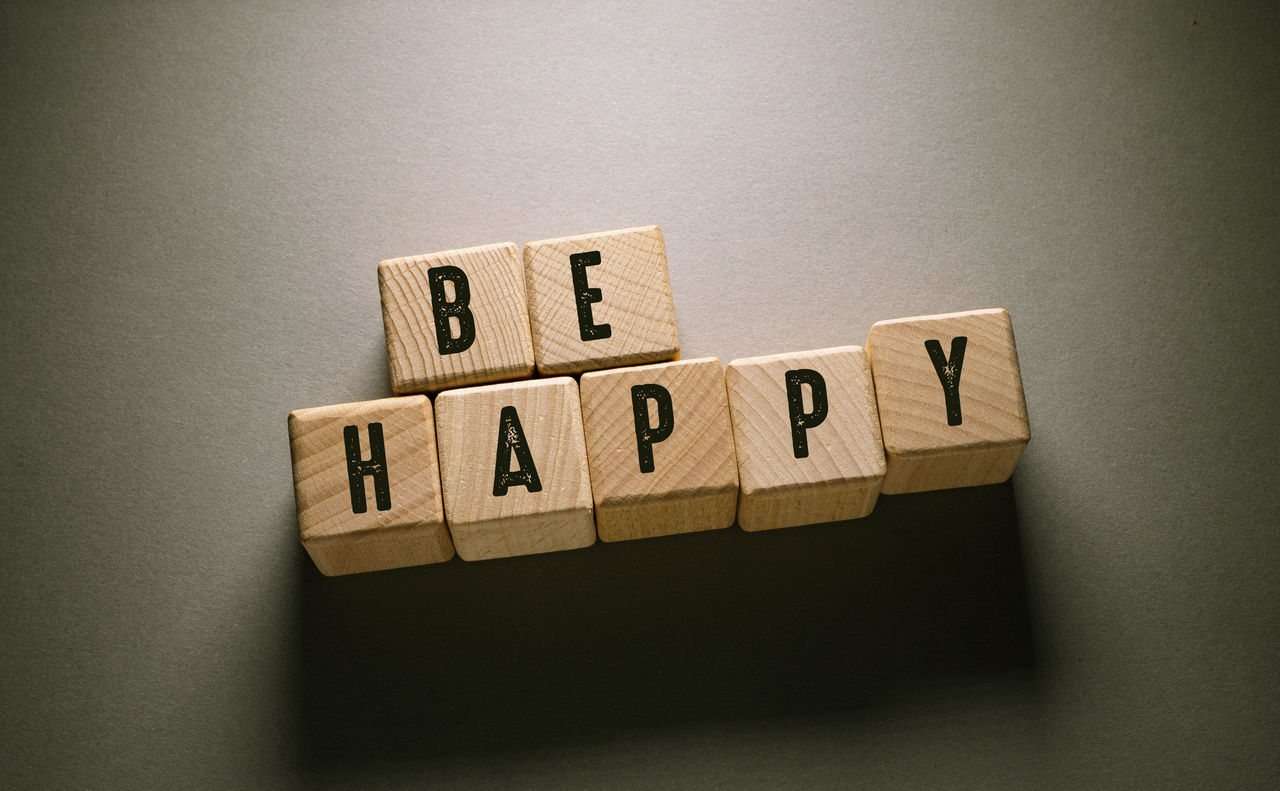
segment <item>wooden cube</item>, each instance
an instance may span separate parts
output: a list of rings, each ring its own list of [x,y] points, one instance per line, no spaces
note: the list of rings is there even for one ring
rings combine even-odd
[[[436,409],[445,510],[459,556],[468,561],[580,548],[596,541],[590,483],[577,384],[571,377],[546,379],[450,390],[437,396]]]
[[[1010,316],[1003,308],[879,321],[871,328],[866,348],[871,359],[888,466],[883,492],[893,494],[996,483],[1008,480],[1031,436]]]
[[[607,542],[729,527],[734,522],[738,492],[738,477],[723,369],[716,357],[584,373],[580,383],[583,419],[599,537]]]
[[[455,554],[444,519],[431,404],[425,396],[410,396],[295,410],[288,420],[300,541],[323,574],[336,575],[447,561]]]
[[[514,244],[506,243],[380,261],[378,276],[392,389],[396,394],[438,391],[447,387],[526,377],[533,373],[534,357],[519,251]]]
[[[678,355],[679,345],[662,232],[657,225],[532,242],[524,247],[524,263],[537,368],[541,374],[561,374],[675,359]]]
[[[850,346],[737,360],[729,364],[726,374],[741,485],[737,519],[744,530],[753,531],[856,518],[869,514],[875,505],[886,470],[869,362],[862,347]]]

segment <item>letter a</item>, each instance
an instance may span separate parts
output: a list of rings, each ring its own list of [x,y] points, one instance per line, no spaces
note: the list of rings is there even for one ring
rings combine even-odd
[[[515,406],[504,406],[500,413],[493,492],[493,496],[505,496],[512,485],[524,485],[530,493],[540,492],[542,488]],[[510,467],[512,454],[519,464],[519,469],[514,471]]]

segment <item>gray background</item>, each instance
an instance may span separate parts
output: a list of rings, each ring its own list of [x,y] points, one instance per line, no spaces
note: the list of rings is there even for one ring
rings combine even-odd
[[[153,3],[5,4],[0,12],[4,205],[0,577],[0,786],[109,787],[399,785],[505,786],[1276,787],[1280,782],[1280,552],[1276,507],[1280,324],[1280,12],[1274,3],[863,3],[816,5],[330,4]],[[751,535],[731,530],[536,557],[321,579],[297,544],[285,419],[288,409],[388,395],[374,263],[383,258],[499,241],[514,242],[649,223],[664,227],[684,355],[734,357],[862,342],[875,319],[1002,305],[1014,316],[1034,439],[1010,485],[887,498],[867,520]]]

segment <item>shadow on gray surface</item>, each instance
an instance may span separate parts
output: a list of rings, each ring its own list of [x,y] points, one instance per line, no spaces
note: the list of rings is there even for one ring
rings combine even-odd
[[[477,563],[462,562],[339,578],[324,578],[300,554],[297,745],[304,768],[312,770],[383,763],[429,764],[479,752],[584,744],[635,729],[873,707],[878,699],[915,684],[983,674],[1034,676],[1034,657],[1012,483],[978,488],[883,498],[867,519],[752,534],[728,530],[617,544],[598,544],[585,550]]]

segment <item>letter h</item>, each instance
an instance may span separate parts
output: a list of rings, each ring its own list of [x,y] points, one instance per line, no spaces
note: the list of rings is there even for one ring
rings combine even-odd
[[[376,507],[380,511],[390,510],[391,504],[385,447],[383,437],[383,428],[381,422],[373,422],[368,424],[370,455],[368,460],[361,460],[358,428],[354,425],[344,426],[344,438],[352,508],[353,513],[363,513],[367,511],[367,505],[364,484],[364,476],[373,476]]]

